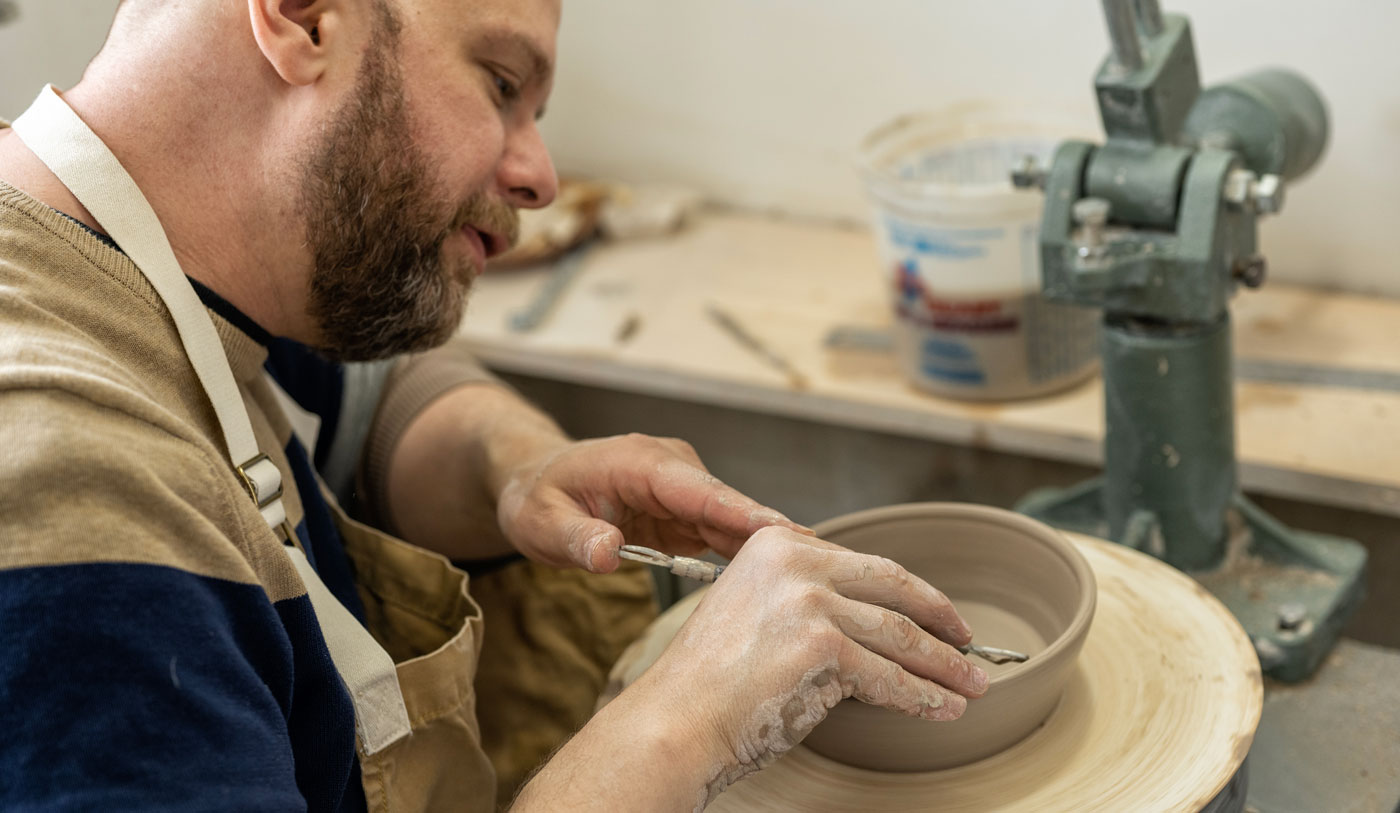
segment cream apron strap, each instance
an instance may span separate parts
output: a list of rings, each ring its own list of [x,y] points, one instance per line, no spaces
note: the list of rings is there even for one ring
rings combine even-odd
[[[293,546],[285,546],[293,562],[306,585],[323,635],[338,673],[351,689],[355,704],[356,726],[362,749],[367,754],[377,753],[409,733],[411,726],[392,659],[377,643],[372,647],[360,645],[359,639],[368,635],[363,626],[333,595],[316,574],[303,552]]]
[[[280,470],[265,456],[260,454],[237,388],[220,341],[203,305],[183,275],[157,216],[138,187],[104,143],[84,124],[50,86],[46,86],[29,110],[13,123],[12,129],[74,195],[145,274],[170,312],[190,361],[212,403],[232,461],[270,527],[277,528],[286,518],[281,502]]]
[[[49,85],[29,108],[12,126],[14,131],[32,152],[59,178],[149,280],[170,313],[188,357],[213,406],[232,463],[269,526],[275,529],[286,524],[280,470],[259,450],[243,400],[210,317],[182,271],[153,208],[115,156]],[[371,755],[409,734],[411,727],[392,659],[357,620],[331,594],[300,551],[291,544],[283,546],[303,580],[336,668],[351,695],[362,749]],[[288,527],[289,544],[295,542]]]

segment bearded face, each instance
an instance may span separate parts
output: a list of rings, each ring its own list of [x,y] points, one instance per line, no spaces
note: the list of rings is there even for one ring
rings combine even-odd
[[[519,227],[516,211],[481,189],[462,203],[436,183],[428,161],[413,143],[401,76],[396,65],[399,24],[380,2],[377,29],[360,71],[357,87],[308,161],[301,182],[301,208],[307,217],[306,235],[313,262],[307,310],[319,329],[319,349],[332,358],[349,361],[371,360],[434,347],[446,341],[460,324],[472,278],[482,270],[470,255],[449,256],[443,252],[446,240],[469,223],[505,236],[513,243]]]

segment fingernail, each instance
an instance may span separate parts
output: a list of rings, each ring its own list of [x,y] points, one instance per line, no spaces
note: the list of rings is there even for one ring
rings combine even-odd
[[[611,534],[603,533],[592,538],[587,545],[587,563],[590,570],[599,570],[602,564],[598,561],[601,553],[605,558]]]
[[[976,691],[985,691],[989,684],[989,676],[987,672],[981,668],[974,665],[971,671],[972,682]]]

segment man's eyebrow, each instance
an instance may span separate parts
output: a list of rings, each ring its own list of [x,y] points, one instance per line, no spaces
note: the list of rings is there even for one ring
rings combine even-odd
[[[520,78],[523,84],[538,83],[548,81],[553,75],[553,63],[532,40],[519,32],[506,30],[487,32],[480,37],[479,43],[486,48],[512,50],[523,56],[527,64],[526,75]]]

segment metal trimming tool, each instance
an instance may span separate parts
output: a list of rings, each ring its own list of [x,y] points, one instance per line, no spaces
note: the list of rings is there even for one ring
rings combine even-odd
[[[766,364],[784,375],[793,389],[804,390],[808,388],[809,384],[807,377],[786,358],[775,352],[729,312],[712,303],[706,307],[706,315],[747,350],[752,353]]]
[[[621,558],[663,568],[676,575],[707,583],[713,583],[724,570],[726,566],[684,556],[673,556],[644,546],[624,545],[618,553]],[[965,655],[974,655],[995,664],[1011,662],[1025,662],[1029,655],[1011,650],[970,644],[957,649]]]
[[[958,652],[977,656],[995,664],[1001,664],[1009,662],[1024,662],[1029,659],[1029,655],[1013,650],[969,644],[958,648]]]
[[[618,553],[621,558],[663,568],[676,575],[707,583],[713,583],[724,570],[726,566],[688,557],[670,555],[644,546],[624,545]]]

